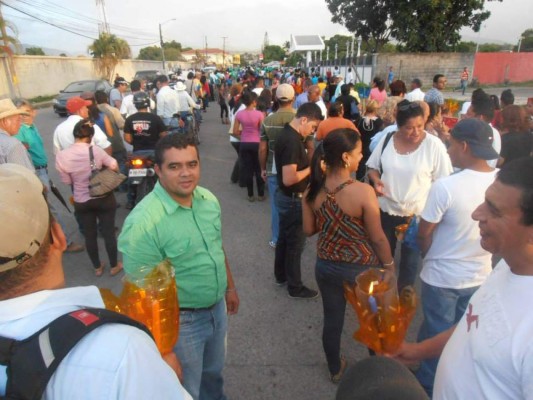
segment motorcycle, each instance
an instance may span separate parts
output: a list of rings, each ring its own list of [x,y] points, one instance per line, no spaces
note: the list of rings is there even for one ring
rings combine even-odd
[[[129,167],[128,178],[128,184],[131,185],[136,186],[136,193],[135,204],[137,204],[148,194],[152,191],[157,181],[157,176],[153,167],[154,165],[154,160],[153,155],[131,155],[128,160]]]

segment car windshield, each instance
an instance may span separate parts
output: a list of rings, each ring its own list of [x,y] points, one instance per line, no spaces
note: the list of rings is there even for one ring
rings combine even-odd
[[[135,79],[142,79],[148,77],[156,76],[158,73],[158,71],[152,70],[154,71],[151,70],[147,71],[138,71],[135,75]]]
[[[95,81],[82,81],[80,82],[75,82],[70,84],[65,88],[63,92],[66,93],[84,92],[89,91],[94,92],[95,90]]]

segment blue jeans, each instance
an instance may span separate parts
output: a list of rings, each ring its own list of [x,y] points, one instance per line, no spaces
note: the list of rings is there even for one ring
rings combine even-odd
[[[277,177],[276,175],[272,175],[267,177],[267,182],[270,199],[271,211],[271,226],[272,236],[271,241],[276,244],[278,240],[279,230],[279,216],[275,200],[275,195],[278,188]]]
[[[358,274],[368,269],[369,266],[360,265],[356,264],[330,261],[317,258],[315,272],[316,279],[321,295],[324,315],[322,337],[322,342],[327,361],[330,374],[337,374],[340,369],[340,345],[346,306],[346,301],[344,296],[343,281],[354,282]]]
[[[461,80],[461,87],[462,93],[464,96],[467,87],[468,81],[466,80]]]
[[[275,254],[275,277],[278,282],[282,282],[287,281],[289,292],[298,292],[303,285],[301,279],[301,256],[305,242],[305,236],[303,231],[302,210],[302,199],[289,197],[278,189],[275,196],[276,204],[279,214],[279,234]]]
[[[421,297],[424,319],[418,334],[418,342],[433,337],[455,325],[462,318],[471,297],[480,286],[461,289],[452,289],[433,286],[421,281]],[[439,358],[422,360],[420,367],[416,373],[417,378],[430,397],[432,396],[433,386],[436,370]]]
[[[196,400],[225,400],[226,397],[223,392],[223,383],[222,370],[224,365],[226,350],[227,318],[225,299],[221,299],[211,310],[191,311],[180,311],[180,323],[179,340],[173,349],[181,363],[183,370],[183,385],[190,395]]]
[[[400,261],[398,272],[398,289],[400,290],[404,287],[409,285],[413,286],[416,279],[418,264],[420,260],[420,255],[419,251],[413,249],[403,243],[402,242]],[[395,216],[381,211],[381,220],[382,228],[389,242],[392,254],[394,257],[397,241],[395,230],[396,226],[406,223],[408,217]]]
[[[47,168],[41,168],[35,170],[36,176],[40,179],[47,191],[47,197],[49,198],[48,202],[51,214],[53,215],[55,220],[59,223],[65,235],[66,240],[68,245],[72,244],[72,239],[71,235],[67,232],[66,226],[63,219],[60,215],[58,210],[54,204],[54,202],[50,201],[50,197],[55,196],[51,191],[50,186],[50,179],[48,173]]]

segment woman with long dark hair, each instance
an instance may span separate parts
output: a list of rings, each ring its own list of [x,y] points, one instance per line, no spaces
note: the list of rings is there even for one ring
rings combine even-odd
[[[373,80],[372,84],[372,88],[369,95],[369,100],[375,100],[377,101],[379,106],[381,106],[388,96],[385,90],[385,81],[381,78],[376,76]]]
[[[394,269],[394,262],[387,239],[381,227],[379,205],[375,194],[370,186],[352,179],[351,174],[356,171],[362,156],[362,148],[360,136],[354,129],[337,129],[328,134],[324,140],[315,150],[311,166],[310,184],[304,194],[303,207],[303,228],[305,233],[310,236],[318,233],[317,249],[316,278],[322,297],[324,316],[322,340],[331,379],[335,384],[339,381],[346,367],[346,361],[340,354],[340,341],[343,327],[346,304],[343,287],[343,281],[354,282],[357,275],[371,267],[382,267]]]
[[[88,119],[83,119],[76,124],[73,131],[75,143],[69,147],[59,152],[56,156],[56,167],[64,184],[72,185],[74,201],[74,207],[84,228],[85,242],[86,248],[94,268],[94,272],[97,277],[103,276],[104,264],[100,262],[97,240],[97,226],[100,224],[110,265],[110,275],[114,276],[122,270],[122,262],[117,262],[117,243],[115,233],[115,224],[116,202],[113,192],[101,197],[94,198],[89,195],[89,183],[91,172],[90,149],[92,148],[95,166],[98,170],[104,167],[118,171],[118,162],[99,147],[90,145],[94,132],[93,123]]]

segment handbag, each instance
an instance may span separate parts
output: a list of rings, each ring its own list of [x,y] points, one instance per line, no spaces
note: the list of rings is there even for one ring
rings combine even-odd
[[[124,175],[107,168],[97,170],[94,158],[93,149],[91,145],[89,148],[91,175],[89,181],[89,193],[91,197],[102,197],[108,194],[118,187],[118,186],[128,178]]]

